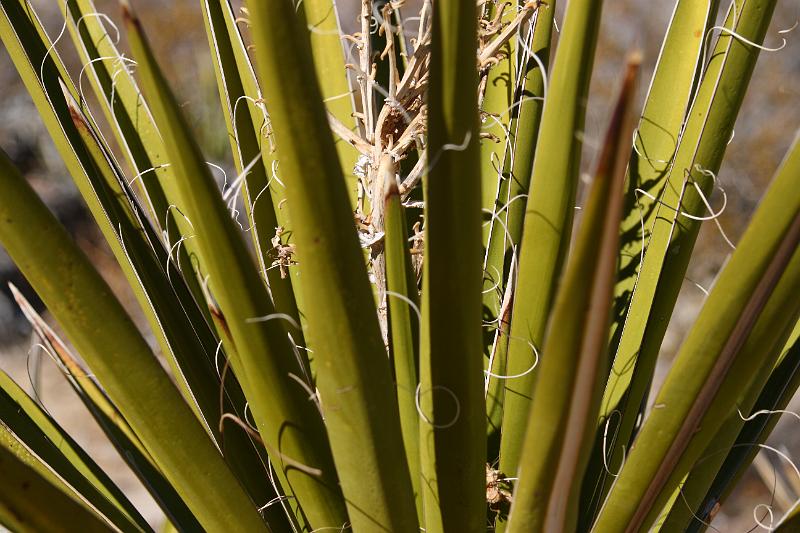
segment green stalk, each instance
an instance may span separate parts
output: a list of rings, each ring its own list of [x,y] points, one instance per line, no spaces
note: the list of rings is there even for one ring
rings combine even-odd
[[[637,55],[629,61],[617,104],[612,116],[581,226],[577,234],[575,247],[561,283],[548,329],[541,366],[537,370],[538,376],[520,461],[519,478],[514,493],[507,533],[546,531],[575,531],[578,519],[579,497],[584,472],[588,462],[606,373],[610,363],[607,351],[607,331],[617,262],[618,230],[623,204],[622,185],[627,163],[628,143],[632,130],[630,117],[640,59]]]
[[[411,481],[403,446],[397,399],[394,393],[389,362],[379,328],[376,309],[355,227],[346,185],[332,139],[314,68],[307,32],[302,29],[291,0],[249,2],[257,61],[280,155],[281,172],[287,183],[287,197],[297,250],[304,302],[312,298],[316,304],[303,309],[308,324],[307,337],[313,349],[317,380],[333,454],[353,529],[403,531],[414,531],[418,528]]]
[[[420,444],[425,527],[428,532],[450,531],[471,532],[485,531],[485,406],[483,395],[481,332],[481,239],[479,137],[475,59],[477,13],[475,3],[456,0],[439,0],[433,4],[429,105],[428,173],[423,182],[426,202],[425,242],[423,274],[419,401],[423,418],[420,429]]]
[[[501,470],[512,476],[516,474],[533,392],[534,372],[529,372],[542,346],[546,325],[570,239],[579,169],[581,146],[580,136],[584,125],[586,103],[602,6],[601,0],[575,0],[568,5],[543,112],[531,183],[532,196],[527,204],[521,245],[517,287],[513,310],[506,374],[521,376],[505,380],[505,393],[500,460]]]
[[[0,239],[14,261],[32,285],[105,388],[110,398],[118,406],[159,467],[206,529],[223,528],[235,519],[245,531],[261,531],[265,527],[250,500],[152,353],[149,347],[105,282],[25,181],[11,165],[4,155],[0,155],[0,198],[14,198],[13,202],[0,202]],[[219,492],[209,493],[207,486],[215,486]],[[99,325],[97,317],[104,317]]]
[[[749,387],[762,388],[800,314],[800,303],[796,296],[800,290],[800,253],[796,250],[800,239],[800,196],[793,193],[798,186],[797,164],[800,160],[800,153],[795,153],[781,169],[767,192],[739,244],[719,277],[698,318],[680,350],[650,413],[640,431],[594,527],[597,533],[619,531],[619,524],[626,524],[625,532],[646,529],[658,515],[682,480],[717,434],[724,421],[744,403]]]

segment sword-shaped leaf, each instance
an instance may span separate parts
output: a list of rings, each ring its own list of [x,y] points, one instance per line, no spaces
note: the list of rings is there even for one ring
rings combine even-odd
[[[287,183],[287,197],[302,284],[303,301],[315,301],[302,310],[307,321],[307,338],[314,351],[314,363],[328,435],[353,529],[387,529],[393,531],[412,531],[418,528],[411,482],[403,445],[398,407],[385,346],[381,336],[374,301],[356,231],[346,185],[337,156],[312,59],[309,38],[291,0],[248,1],[256,58],[280,156],[281,174]],[[342,522],[326,521],[319,525],[342,528]]]
[[[640,356],[639,347],[647,322],[647,310],[651,304],[657,280],[639,277],[641,262],[648,245],[659,208],[658,199],[662,193],[668,177],[690,105],[699,83],[707,37],[707,28],[714,23],[717,11],[717,2],[696,2],[692,0],[681,0],[676,2],[634,137],[634,143],[626,181],[626,199],[621,231],[618,272],[610,347],[614,364],[604,395],[595,448],[588,470],[582,500],[582,527],[588,528],[612,482],[607,470],[618,472],[624,449],[628,449],[630,437],[644,397],[650,387],[656,352],[648,359]],[[624,331],[625,345],[619,343]]]
[[[254,506],[223,460],[221,455],[152,353],[150,348],[106,283],[27,183],[11,165],[4,154],[0,154],[0,218],[0,241],[65,331],[68,338],[85,359],[157,464],[205,528],[223,527],[236,519],[248,530],[261,531],[264,525]],[[220,492],[209,493],[208,485],[217,487]]]
[[[16,532],[23,533],[36,533],[44,531],[56,533],[73,531],[77,530],[88,533],[107,533],[115,530],[80,503],[76,501],[5,447],[0,444],[0,477],[3,481],[0,485],[0,523]],[[43,512],[41,505],[47,503],[47,512]]]
[[[529,531],[574,531],[577,525],[580,490],[591,447],[605,379],[610,363],[607,347],[607,335],[616,270],[620,220],[623,206],[622,185],[627,164],[628,143],[632,129],[630,118],[640,59],[636,55],[630,59],[617,104],[612,116],[576,241],[559,289],[545,339],[542,362],[537,369],[536,384],[518,471],[519,480],[516,485],[507,532],[514,533]]]
[[[532,397],[535,372],[530,371],[544,340],[545,330],[570,240],[575,204],[586,104],[602,5],[602,0],[575,0],[568,5],[548,87],[548,99],[544,106],[525,217],[520,252],[520,260],[512,317],[506,374],[519,377],[504,380],[505,390],[500,457],[500,469],[512,476],[516,474]]]
[[[430,83],[428,96],[429,134],[427,150],[428,172],[423,183],[425,199],[425,243],[423,269],[419,402],[421,410],[420,445],[425,526],[427,532],[453,531],[470,532],[485,531],[485,481],[486,431],[481,333],[481,189],[475,48],[477,37],[477,12],[475,3],[458,0],[438,0],[433,5]]]
[[[106,394],[81,366],[64,343],[47,324],[16,288],[12,286],[12,292],[17,303],[39,338],[55,361],[67,381],[123,459],[140,480],[170,521],[183,529],[195,529],[201,527],[194,516],[180,497],[156,466],[152,458],[125,419]]]
[[[518,256],[543,105],[547,73],[541,69],[549,66],[555,0],[537,7],[529,28],[523,25],[521,38],[524,45],[519,52],[524,70],[514,98],[513,107],[506,111],[511,117],[509,132],[510,138],[503,164],[503,179],[496,189],[495,208],[496,212],[491,221],[491,232],[484,262],[484,311],[487,320],[497,320],[498,328],[489,344],[491,365],[487,379],[487,413],[491,440],[499,441],[503,415],[503,402],[505,394],[505,379],[497,376],[507,376],[507,356],[509,344],[511,313],[513,306],[513,286],[516,278]]]
[[[618,524],[626,524],[626,531],[632,532],[647,528],[657,517],[677,487],[716,435],[725,420],[736,413],[754,383],[765,382],[800,314],[800,301],[796,298],[800,287],[800,197],[796,193],[800,177],[793,162],[782,167],[761,202],[737,248],[724,268],[680,350],[647,418],[644,423],[601,511],[594,529],[598,533],[620,530]]]
[[[50,415],[31,398],[6,374],[0,370],[0,447],[5,447],[54,485],[81,502],[110,523],[124,531],[151,531],[147,523],[119,489],[90,457],[57,423]]]
[[[143,88],[153,111],[156,123],[162,133],[175,176],[176,204],[192,222],[199,253],[208,273],[208,286],[219,308],[236,350],[232,365],[239,376],[257,425],[281,485],[298,500],[311,526],[343,524],[346,520],[324,425],[315,404],[308,396],[309,383],[286,328],[298,326],[291,318],[276,312],[265,285],[228,210],[146,39],[139,22],[127,6],[123,6],[123,14],[130,44],[139,65]]]
[[[29,18],[33,11],[14,0],[3,0],[0,33],[65,163],[131,286],[174,373],[181,389],[209,433],[219,439],[218,421],[220,417],[220,377],[216,370],[217,342],[204,317],[156,234],[150,226],[108,149],[87,116],[79,108],[77,92],[35,17]],[[261,466],[262,478],[254,480],[261,462],[247,434],[232,430],[224,447],[218,440],[217,445],[233,451],[230,455],[231,461],[243,475],[257,500],[269,501],[275,496],[262,481],[267,472]],[[222,408],[243,417],[243,401],[236,382],[231,378],[226,385]]]
[[[727,31],[722,31],[705,68],[684,126],[678,138],[678,146],[672,160],[666,145],[650,156],[637,138],[635,147],[646,156],[635,154],[634,163],[640,168],[648,163],[642,159],[670,159],[668,179],[648,208],[654,211],[648,215],[651,224],[644,259],[639,268],[632,299],[621,332],[617,323],[616,334],[620,335],[614,365],[605,394],[601,430],[612,436],[611,459],[605,461],[613,472],[618,470],[624,447],[629,447],[634,425],[652,378],[658,353],[682,284],[702,220],[706,217],[707,203],[715,184],[715,177],[732,134],[734,124],[759,52],[757,47],[731,35],[731,31],[754,44],[762,42],[776,2],[747,0],[734,3],[725,24]],[[703,15],[700,11],[685,31],[699,31],[703,24]],[[595,460],[597,474],[605,477],[601,457]],[[663,90],[672,91],[673,81],[670,77]],[[610,428],[602,427],[608,420]]]
[[[388,154],[383,156],[377,178],[385,180],[384,190],[386,191],[384,215],[387,293],[390,334],[390,352],[393,362],[403,440],[415,495],[418,516],[423,517],[420,486],[419,429],[419,416],[416,406],[416,390],[418,382],[419,350],[419,294],[409,255],[405,210],[402,205],[397,183],[396,166]]]

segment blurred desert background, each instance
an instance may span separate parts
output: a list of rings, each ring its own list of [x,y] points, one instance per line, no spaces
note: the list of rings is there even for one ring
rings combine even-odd
[[[773,52],[762,52],[718,178],[727,195],[727,207],[718,221],[731,241],[736,243],[772,174],[800,126],[800,30],[780,32],[797,26],[800,15],[800,1],[781,0],[764,46],[783,49]],[[162,521],[159,510],[113,450],[47,355],[42,352],[6,290],[9,282],[25,288],[25,282],[0,247],[0,368],[31,392],[116,481],[154,526]],[[136,315],[135,303],[83,205],[5,49],[0,44],[0,145],[22,170]],[[207,160],[228,169],[233,169],[199,2],[195,0],[132,0],[188,117],[195,129]],[[588,111],[583,170],[590,171],[627,52],[639,48],[644,54],[640,93],[644,96],[673,7],[674,1],[606,0]],[[753,512],[760,503],[772,506],[777,519],[800,494],[800,480],[792,467],[774,453],[763,453],[714,521],[713,529],[741,533],[760,529]],[[705,294],[731,250],[716,225],[706,222],[663,347],[658,373],[661,379],[704,300]],[[768,443],[800,462],[800,417],[784,416]],[[52,39],[62,31],[59,0],[29,0],[38,11]],[[76,77],[81,67],[67,35],[56,46]],[[337,0],[344,28],[354,27],[357,0]],[[118,21],[119,7],[117,0],[95,0],[98,10]],[[718,192],[710,199],[713,206],[721,206],[722,199]],[[564,2],[558,3],[557,20],[562,20]],[[800,412],[800,395],[789,408]]]

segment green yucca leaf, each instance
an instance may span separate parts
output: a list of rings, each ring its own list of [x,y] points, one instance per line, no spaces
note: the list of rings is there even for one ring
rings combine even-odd
[[[542,68],[547,69],[549,64],[554,13],[556,8],[556,1],[550,1],[538,6],[531,20],[531,27],[525,36],[526,45],[539,60],[538,63],[526,49],[519,51],[520,57],[526,61],[523,72],[517,74],[522,80],[515,101],[515,109],[508,111],[511,117],[511,132],[513,136],[513,161],[506,161],[510,166],[511,175],[506,179],[499,190],[498,202],[507,207],[506,225],[509,235],[506,236],[501,227],[495,222],[492,229],[495,234],[500,233],[502,237],[496,241],[510,247],[512,243],[518,244],[521,237],[527,201],[530,183],[539,129],[544,102],[546,75]],[[505,236],[510,238],[511,242],[504,242]],[[503,172],[508,172],[510,167],[506,167]]]
[[[283,488],[297,497],[310,524],[342,524],[345,520],[327,439],[321,417],[303,385],[310,386],[287,333],[295,323],[276,312],[265,286],[193,138],[145,38],[138,20],[126,7],[123,12],[130,44],[138,63],[144,89],[165,144],[176,178],[174,202],[191,222],[201,258],[208,271],[208,285],[219,306],[225,325],[231,336],[237,354],[230,354],[232,366],[239,376],[260,433]]]
[[[403,440],[415,495],[418,515],[423,517],[419,474],[420,468],[419,439],[419,415],[416,408],[416,387],[418,382],[419,340],[419,294],[407,247],[407,236],[405,214],[397,184],[396,167],[389,154],[383,156],[379,167],[378,178],[385,180],[385,198],[384,219],[387,293],[391,347]]]
[[[241,184],[231,184],[231,190],[241,186],[244,205],[248,213],[249,225],[248,231],[253,238],[259,267],[267,283],[276,312],[288,315],[296,322],[301,323],[291,277],[282,269],[272,265],[273,247],[272,240],[278,231],[279,223],[272,204],[265,196],[271,195],[268,160],[262,157],[262,143],[270,143],[262,136],[260,140],[253,128],[254,121],[261,111],[246,92],[242,78],[253,74],[238,29],[227,22],[234,18],[228,0],[205,0],[203,4],[207,32],[217,75],[217,81],[227,124],[236,169],[240,176],[244,176]],[[245,72],[240,76],[240,67],[237,63],[237,46],[246,63]],[[301,331],[292,332],[295,343],[300,346],[306,345]],[[310,373],[307,353],[302,349],[299,354],[307,373]],[[293,279],[299,282],[299,277],[295,275]],[[261,195],[261,202],[254,201]]]
[[[104,415],[110,424],[114,425],[135,450],[148,461],[153,462],[151,458],[141,442],[116,408],[110,401],[105,393],[81,366],[62,340],[56,334],[22,294],[17,287],[11,284],[10,288],[16,302],[42,344],[46,347],[48,354],[56,363],[64,376],[84,400]]]
[[[497,457],[501,433],[503,410],[503,402],[505,394],[505,386],[503,382],[507,377],[507,357],[508,353],[512,305],[515,287],[516,266],[512,263],[504,296],[497,318],[497,328],[494,335],[494,340],[490,348],[489,359],[487,363],[485,391],[487,418],[487,431],[488,443],[487,456],[491,461]]]
[[[634,64],[630,64],[584,209],[576,208],[589,90],[601,24],[602,0],[574,0],[563,5],[564,28],[556,27],[556,0],[358,0],[200,0],[193,13],[203,18],[219,99],[199,111],[221,110],[237,176],[219,187],[161,65],[128,1],[119,0],[127,39],[92,0],[60,0],[64,24],[52,40],[29,0],[0,0],[0,38],[137,302],[127,311],[4,154],[0,151],[0,238],[64,331],[63,341],[12,285],[11,292],[59,369],[167,518],[163,531],[272,531],[279,533],[337,530],[400,532],[619,532],[704,530],[769,433],[800,380],[797,346],[800,329],[800,218],[798,137],[690,331],[652,408],[649,401],[655,365],[703,219],[719,223],[710,199],[759,50],[777,0],[732,0],[724,25],[717,26],[719,1],[677,0],[641,115],[633,129]],[[151,526],[91,459],[20,387],[0,372],[0,523],[16,531],[151,531]],[[80,63],[72,74],[58,53],[71,36]],[[793,507],[774,529],[792,531],[800,513]],[[132,322],[141,313],[146,332]]]
[[[517,49],[513,39],[499,51],[501,60],[482,74],[479,88],[483,89],[481,111],[482,133],[489,138],[481,141],[482,205],[484,220],[484,243],[487,248],[484,264],[484,304],[488,309],[491,318],[497,317],[503,294],[503,283],[506,278],[508,238],[521,235],[521,220],[516,232],[508,226],[509,208],[521,206],[524,213],[525,197],[519,197],[510,203],[510,189],[527,191],[535,147],[535,136],[530,133],[538,129],[544,81],[538,65],[530,54],[535,46],[540,54],[543,48],[549,57],[550,25],[546,22],[552,19],[552,2],[546,6],[534,3],[519,14],[505,5],[503,21],[507,29],[514,25],[525,41],[522,51]],[[485,18],[495,18],[494,10],[502,7],[491,4],[494,9],[487,11]],[[520,171],[520,176],[515,176],[512,167],[517,164],[517,155],[522,158],[516,169]],[[546,65],[549,58],[545,56],[542,61]],[[515,64],[523,61],[521,68]],[[518,134],[523,136],[518,143]]]
[[[692,97],[696,92],[705,49],[707,29],[715,21],[717,2],[696,2],[692,0],[681,0],[676,3],[659,56],[642,113],[636,131],[626,183],[626,202],[621,231],[618,278],[615,293],[614,321],[611,330],[611,351],[614,358],[603,400],[594,454],[587,473],[588,482],[584,489],[582,519],[586,528],[594,517],[611,484],[606,468],[613,472],[618,470],[623,452],[627,447],[644,397],[650,386],[657,351],[651,351],[646,360],[638,350],[647,325],[647,310],[652,303],[658,279],[639,278],[642,255],[649,242],[659,204],[653,197],[659,197],[667,180]]]
[[[675,492],[674,501],[662,522],[666,530],[678,529],[695,531],[705,527],[705,521],[699,521],[697,517],[713,518],[722,502],[747,468],[761,449],[762,444],[776,424],[780,414],[767,415],[764,410],[784,409],[797,389],[798,379],[794,371],[798,365],[796,353],[791,353],[793,360],[783,361],[777,365],[766,385],[756,379],[741,400],[735,412],[728,415],[726,419],[697,462]],[[745,411],[755,418],[745,422]],[[713,490],[713,495],[708,494]]]
[[[237,74],[247,98],[243,100],[237,98],[239,107],[246,107],[253,122],[254,131],[262,149],[262,164],[268,171],[269,195],[264,191],[262,196],[271,196],[273,211],[279,225],[290,232],[291,228],[288,216],[288,209],[285,205],[285,184],[277,178],[277,152],[267,111],[256,76],[255,70],[249,55],[239,25],[247,19],[236,18],[228,0],[206,0],[207,9],[219,3],[226,34],[230,40],[230,44],[238,69]],[[244,191],[251,201],[251,206],[246,203],[245,208],[256,212],[258,194],[263,191],[263,184],[256,182],[259,177],[257,173],[244,182],[247,187]],[[292,280],[295,296],[299,298],[299,276],[294,273]],[[234,101],[233,107],[236,111],[237,123],[243,129],[243,125],[239,119],[239,111]],[[227,103],[223,105],[228,109],[232,119],[233,112]],[[217,22],[215,26],[219,27],[222,36],[221,23]],[[252,161],[242,159],[245,166]],[[240,150],[234,149],[237,155]]]
[[[800,322],[795,329],[780,360],[767,381],[740,431],[707,491],[696,507],[694,516],[686,531],[694,532],[702,531],[707,521],[712,518],[715,511],[723,503],[761,448],[759,445],[764,442],[780,418],[782,413],[800,386]],[[716,445],[714,451],[718,453],[721,447]]]
[[[156,241],[164,241],[169,249],[181,236],[190,234],[188,222],[169,205],[164,190],[174,179],[165,155],[163,142],[149,110],[132,75],[133,61],[126,57],[117,49],[115,42],[120,36],[116,33],[109,33],[108,20],[98,15],[92,0],[70,0],[63,4],[66,25],[84,64],[79,80],[79,89],[83,89],[87,78],[130,166],[136,173],[128,182],[137,185],[153,223],[161,232]],[[176,246],[175,253],[180,268],[187,273],[184,279],[194,298],[199,302],[205,301],[199,280],[203,277],[194,248],[194,243],[189,239]],[[76,95],[83,105],[82,110],[87,112],[85,93]],[[200,309],[211,321],[207,308]]]
[[[514,142],[510,127],[516,82],[516,42],[510,39],[498,51],[499,59],[492,58],[492,65],[486,65],[480,79],[481,102],[481,133],[488,137],[481,140],[480,145],[482,184],[482,201],[481,205],[484,215],[483,236],[484,246],[488,243],[492,220],[489,214],[496,210],[495,202],[498,195],[498,188],[504,177],[503,172],[506,158]],[[482,26],[504,27],[513,22],[517,14],[516,10],[506,3],[489,2],[484,5],[481,20]],[[497,34],[482,38],[482,42],[490,39]],[[491,286],[498,278],[493,278],[487,283]]]
[[[551,1],[537,8],[529,30],[522,29],[527,48],[518,52],[525,63],[521,75],[522,80],[514,100],[514,108],[507,111],[511,118],[509,131],[511,146],[506,152],[503,170],[504,178],[497,189],[496,217],[491,219],[491,233],[484,263],[484,292],[497,284],[497,292],[485,292],[483,304],[491,310],[496,309],[488,319],[500,318],[499,329],[494,336],[491,359],[492,365],[488,378],[487,407],[490,434],[497,440],[502,422],[505,387],[504,379],[496,377],[507,375],[507,356],[509,341],[513,289],[503,285],[503,279],[513,286],[515,274],[511,274],[516,265],[510,265],[519,252],[518,246],[521,238],[533,163],[544,98],[546,73],[541,70],[549,65],[550,49],[555,2]],[[504,316],[500,316],[503,309],[498,298],[504,290],[503,298],[508,301]],[[528,49],[538,58],[538,62],[528,53]],[[487,277],[492,281],[487,288]]]
[[[129,245],[133,251],[143,251],[142,257],[147,257],[149,247],[140,236],[141,227],[134,207],[130,203],[123,183],[117,181],[111,162],[88,120],[77,107],[78,94],[66,74],[63,66],[55,53],[50,49],[49,40],[43,40],[41,28],[35,19],[31,20],[23,7],[16,0],[4,0],[2,4],[3,15],[0,19],[0,35],[10,54],[76,184],[134,289],[146,312],[150,307],[134,272],[133,261],[127,254],[124,246]],[[162,335],[161,340],[166,353],[170,351]],[[125,244],[121,242],[123,232],[128,240]]]
[[[607,352],[607,333],[617,260],[618,230],[623,205],[622,184],[626,168],[631,127],[632,101],[635,94],[640,57],[630,59],[617,104],[611,119],[580,229],[556,299],[545,342],[542,361],[538,369],[527,431],[521,454],[516,488],[507,532],[540,531],[575,531],[582,477],[588,461],[605,375],[611,362]]]
[[[74,179],[132,287],[134,292],[175,372],[180,386],[210,433],[217,435],[216,427],[219,416],[219,377],[215,368],[217,344],[181,279],[132,196],[125,180],[86,116],[78,109],[77,94],[54,51],[48,59],[45,55],[49,48],[40,31],[21,6],[11,0],[5,0],[0,25],[3,41],[11,52],[16,65]],[[243,473],[255,472],[248,460],[253,455],[242,452],[236,443],[243,440],[252,447],[246,434],[234,433],[228,438],[234,464],[244,463]],[[235,395],[238,386],[232,381],[227,388],[226,396]],[[262,496],[265,501],[272,499],[273,495],[268,493]],[[224,398],[223,408],[228,408],[230,400]],[[237,414],[244,413],[242,400]],[[259,491],[267,488],[260,484]]]
[[[683,344],[650,413],[640,431],[595,525],[596,532],[617,531],[619,524],[628,524],[626,531],[637,531],[653,522],[675,489],[714,438],[725,420],[743,403],[751,386],[762,389],[800,313],[800,301],[795,297],[800,289],[800,254],[796,251],[800,236],[800,196],[792,193],[798,186],[800,151],[795,150],[778,172],[735,251],[721,273],[698,318]]]
[[[276,160],[269,157],[270,150],[261,151],[262,143],[270,147],[271,140],[262,134],[266,119],[262,105],[258,104],[255,75],[230,4],[227,0],[204,0],[202,5],[210,49],[217,78],[218,87],[232,149],[234,162],[241,183],[232,183],[225,193],[233,196],[228,205],[231,210],[236,210],[235,199],[241,194],[250,226],[245,230],[251,235],[259,269],[267,285],[276,312],[286,315],[299,324],[301,317],[297,307],[294,284],[299,283],[299,277],[291,269],[288,276],[282,265],[273,266],[275,247],[272,241],[283,227],[275,210],[287,211],[279,207],[284,196],[274,178],[269,177],[270,168]],[[305,375],[311,375],[307,351],[297,349],[296,354]],[[267,509],[267,513],[280,515],[271,519],[267,516],[268,523],[279,523],[284,519],[282,506],[274,505]],[[265,487],[263,471],[251,468],[249,473],[255,484]],[[297,329],[292,332],[292,342],[298,346],[306,345],[302,330]],[[235,351],[235,344],[231,341],[223,343],[228,351]],[[264,501],[270,501],[277,496],[273,493],[263,495]],[[297,510],[297,501],[289,500],[286,504]],[[280,218],[285,225],[288,218],[284,213]],[[219,327],[220,332],[226,327]]]
[[[305,17],[319,88],[326,108],[330,114],[346,128],[352,130],[362,127],[353,119],[355,93],[352,88],[345,69],[345,63],[354,63],[359,50],[351,47],[353,57],[345,58],[337,11],[334,0],[303,0],[300,11]],[[357,179],[353,173],[359,154],[353,146],[340,138],[336,138],[336,147],[343,174],[346,180],[351,199],[356,199]],[[371,20],[367,20],[369,32],[373,31]],[[365,78],[361,72],[357,71],[355,78]],[[373,98],[373,107],[377,101]],[[378,91],[372,89],[373,95]],[[368,54],[372,62],[372,54]]]
[[[222,387],[218,358],[219,346],[215,344],[211,332],[205,329],[202,314],[192,307],[191,296],[182,284],[180,274],[174,271],[162,272],[161,265],[171,268],[166,251],[160,247],[152,234],[149,243],[140,242],[136,226],[127,223],[127,219],[117,214],[118,233],[125,259],[129,260],[146,298],[143,302],[145,309],[151,316],[151,322],[167,353],[174,354],[169,360],[190,404],[220,449],[224,449],[230,462],[250,492],[254,501],[267,503],[277,496],[272,486],[263,482],[264,477],[269,475],[269,469],[260,455],[260,448],[246,432],[235,429],[223,435],[222,417],[228,408],[242,420],[245,412],[244,398],[234,378],[226,374],[226,384]],[[100,170],[106,160],[103,150],[96,137],[92,136],[89,127],[77,110],[71,109],[75,123],[89,153]],[[105,174],[106,182],[112,186],[123,183],[112,174],[113,168],[107,166]],[[116,206],[107,200],[104,205],[110,206],[105,212],[115,215]],[[111,191],[105,192],[100,185],[93,188],[111,196]],[[141,231],[148,233],[146,222]],[[124,203],[120,209],[124,210],[129,206]],[[125,194],[112,197],[125,198]],[[144,222],[142,215],[136,220]]]
[[[588,92],[602,4],[599,0],[579,0],[568,5],[548,87],[548,100],[544,106],[530,188],[536,192],[527,203],[519,260],[518,281],[515,291],[518,296],[514,301],[506,374],[519,377],[504,380],[505,390],[500,462],[501,469],[510,475],[516,474],[533,391],[533,374],[530,370],[542,345],[546,325],[570,239],[578,177],[581,146],[580,137],[585,119],[585,103]]]
[[[631,154],[631,164],[626,178],[627,198],[621,232],[619,279],[615,291],[615,321],[612,328],[612,349],[616,350],[623,327],[641,332],[642,326],[636,322],[645,320],[628,309],[636,282],[643,251],[646,247],[656,212],[657,202],[668,176],[688,110],[699,85],[704,53],[708,44],[707,30],[715,21],[718,2],[694,2],[690,0],[678,0],[676,4],[667,30],[634,139],[635,147]],[[631,362],[626,355],[615,362],[616,371],[611,375],[609,387],[613,387],[613,398],[619,398],[624,385],[617,380],[630,381],[631,371],[622,372],[623,364]],[[647,287],[637,286],[637,301],[646,299]],[[640,189],[648,194],[639,193],[636,189]]]
[[[618,467],[623,446],[628,446],[634,423],[655,368],[656,358],[681,287],[701,221],[696,219],[707,212],[704,200],[713,190],[715,177],[730,139],[734,123],[760,50],[722,31],[711,55],[680,136],[675,154],[668,168],[669,176],[652,208],[650,234],[628,315],[632,319],[625,324],[619,341],[615,366],[604,400],[604,415],[617,411],[624,417],[620,428],[609,428],[615,441],[611,468]],[[776,2],[747,0],[735,2],[724,25],[751,42],[762,43]],[[701,12],[691,27],[695,32],[704,24]],[[673,80],[670,76],[664,91],[672,91]],[[652,158],[670,152],[659,150]]]
[[[420,425],[420,445],[425,526],[427,532],[451,531],[476,532],[485,529],[485,410],[483,395],[481,332],[480,205],[479,132],[475,54],[477,12],[474,3],[457,0],[441,0],[433,4],[431,40],[431,76],[428,98],[429,113],[428,172],[424,182],[426,224],[423,271],[419,401],[424,418]]]
[[[288,225],[288,210],[282,206],[285,199],[283,185],[274,174],[277,166],[273,139],[269,134],[269,119],[262,101],[253,66],[248,55],[232,6],[228,0],[203,0],[202,7],[222,105],[230,139],[237,176],[241,183],[231,183],[225,193],[231,196],[227,206],[239,221],[236,198],[241,196],[247,215],[248,227],[245,231],[251,235],[261,275],[268,284],[270,296],[278,312],[283,313],[300,323],[301,318],[297,305],[299,278],[295,271],[287,270],[290,277],[284,278],[284,266],[273,265],[275,252],[273,239],[281,227],[286,234]],[[257,500],[275,502],[278,496],[264,483],[265,475],[271,478],[271,474],[241,459],[240,475],[252,486],[259,487]],[[226,373],[234,383],[224,388],[233,398],[234,406],[225,405],[223,411],[234,413],[239,420],[245,420],[245,398],[232,374]],[[230,360],[237,360],[238,354],[224,317],[214,311],[212,318]],[[247,436],[234,429],[225,442],[229,458],[239,458],[241,454],[236,439]],[[276,524],[284,522],[281,506],[274,505],[263,510],[268,522]],[[294,352],[306,375],[310,375],[308,359],[305,349]],[[292,332],[294,345],[304,346],[305,342],[302,331],[297,329]],[[282,503],[297,510],[297,501],[290,498]],[[259,453],[258,462],[263,464],[264,454]],[[219,369],[215,357],[215,370]]]
[[[3,422],[0,426],[0,447],[6,448],[55,486],[83,503],[116,527],[124,531],[151,531],[147,523],[119,489],[76,442],[4,372],[0,371],[0,414]]]
[[[180,394],[151,352],[150,348],[107,285],[26,182],[11,165],[4,155],[0,155],[0,198],[15,198],[14,202],[0,202],[0,241],[64,330],[69,339],[104,386],[111,400],[117,405],[163,473],[206,528],[221,527],[235,519],[247,529],[262,530],[264,525],[251,502]],[[207,489],[209,485],[217,487],[220,492],[211,494]]]
[[[3,481],[0,485],[0,523],[16,532],[23,533],[32,533],[47,531],[56,533],[79,530],[89,533],[114,531],[115,530],[85,507],[73,499],[12,453],[4,446],[0,445],[0,477]],[[47,511],[43,512],[41,506],[46,501]]]
[[[57,360],[63,375],[114,446],[122,458],[141,481],[165,514],[168,520],[184,529],[192,530],[201,527],[194,516],[180,497],[158,469],[150,455],[122,415],[106,394],[79,364],[64,343],[44,321],[16,288],[12,286],[12,292],[17,303],[51,356]]]
[[[3,39],[67,166],[125,274],[165,354],[172,365],[180,386],[210,433],[218,437],[217,422],[220,416],[219,377],[215,368],[217,344],[183,282],[133,198],[125,180],[98,134],[78,106],[78,94],[35,18],[29,18],[26,9],[11,0],[5,0],[0,25]],[[234,465],[240,464],[245,480],[257,473],[260,459],[253,463],[253,444],[243,432],[230,432],[226,448],[236,452],[230,455]],[[251,488],[258,487],[255,497],[266,502],[275,497],[262,482],[254,479]],[[230,407],[228,396],[236,397],[238,386],[232,379],[226,388],[223,409]],[[243,400],[232,411],[243,417]],[[138,100],[138,90],[134,87],[131,94]],[[88,22],[94,18],[86,16],[82,19]]]
[[[760,448],[758,444],[764,440],[777,421],[777,417],[758,416],[746,424],[742,414],[763,410],[782,409],[789,401],[798,387],[791,384],[798,379],[794,374],[797,363],[785,357],[792,355],[791,347],[800,332],[800,326],[795,325],[795,333],[786,346],[773,343],[759,348],[760,355],[770,361],[778,358],[779,362],[770,374],[770,366],[761,367],[751,385],[741,394],[735,412],[730,412],[703,454],[702,459],[696,463],[680,486],[681,495],[672,506],[663,527],[674,529],[685,529],[695,517],[693,510],[698,507],[718,473],[730,482],[737,478],[750,463]],[[800,175],[800,137],[797,137],[779,172]],[[700,513],[709,513],[720,499],[716,498],[702,509]],[[736,466],[727,466],[728,473],[724,475],[720,468],[730,459]],[[726,485],[718,486],[717,491],[724,490]],[[749,440],[742,440],[743,435]],[[780,402],[784,405],[776,407]]]
[[[164,230],[175,229],[175,221],[161,186],[161,177],[168,178],[171,174],[164,156],[163,143],[151,119],[149,111],[139,92],[131,75],[131,60],[123,56],[116,46],[119,35],[107,27],[108,22],[98,15],[92,0],[70,0],[63,4],[66,26],[86,67],[79,81],[80,90],[89,81],[125,156],[139,177],[131,182],[140,186],[154,222]],[[86,98],[81,94],[81,103]]]
[[[270,2],[248,2],[256,54],[265,98],[275,132],[280,159],[280,172],[287,185],[287,196],[302,283],[303,301],[315,301],[303,310],[308,326],[306,336],[313,350],[318,387],[332,449],[353,529],[408,531],[418,528],[411,482],[404,451],[396,397],[362,253],[359,246],[347,191],[314,71],[309,41],[291,0]],[[342,522],[326,521],[320,525],[342,528]]]

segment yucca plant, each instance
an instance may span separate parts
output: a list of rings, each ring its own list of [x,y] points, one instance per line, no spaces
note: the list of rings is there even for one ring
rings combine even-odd
[[[404,1],[361,0],[357,33],[342,35],[334,0],[253,0],[238,14],[227,0],[201,1],[236,173],[219,189],[130,4],[120,0],[130,57],[118,49],[119,30],[87,0],[65,0],[62,37],[71,36],[84,67],[72,78],[27,0],[0,0],[0,35],[73,178],[138,300],[157,345],[152,348],[89,260],[81,253],[5,155],[0,156],[0,239],[61,328],[55,331],[16,291],[17,301],[70,384],[166,515],[168,526],[181,531],[594,531],[703,530],[745,469],[798,385],[800,290],[800,144],[796,140],[709,295],[652,406],[646,410],[657,357],[702,221],[717,219],[709,199],[776,2],[772,0],[733,0],[722,26],[716,26],[718,2],[677,1],[643,108],[636,110],[637,54],[627,64],[578,227],[573,233],[587,97],[602,7],[599,0],[571,0],[554,47],[555,1],[425,0],[418,14]],[[84,450],[19,386],[0,372],[0,522],[14,531],[149,531],[152,527]],[[792,532],[792,512],[773,529]]]

